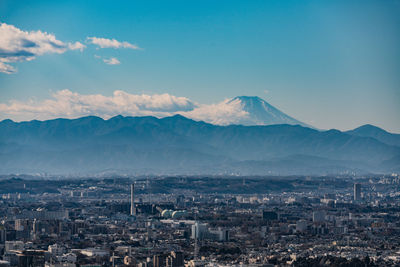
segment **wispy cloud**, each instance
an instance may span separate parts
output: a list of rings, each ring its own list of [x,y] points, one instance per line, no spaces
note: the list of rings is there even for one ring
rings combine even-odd
[[[117,39],[112,39],[93,37],[87,37],[87,41],[92,44],[99,46],[101,48],[115,48],[113,49],[125,48],[137,50],[141,48],[134,44],[124,41],[122,42],[115,40]]]
[[[52,53],[61,54],[69,50],[83,50],[86,46],[79,42],[63,42],[57,39],[54,34],[52,34],[40,31],[24,31],[12,25],[9,25],[5,23],[0,23],[0,72],[10,74],[16,72],[16,68],[9,64],[21,61],[29,61],[34,59],[38,56]]]
[[[94,55],[95,58],[100,59],[105,63],[109,65],[118,65],[122,63],[118,60],[118,59],[114,57],[106,58],[103,57],[98,55]]]
[[[114,57],[112,57],[108,59],[103,59],[103,63],[104,62],[107,64],[112,65],[116,65],[120,64],[120,61],[116,58]]]
[[[205,121],[210,123],[224,125],[237,123],[249,114],[242,107],[240,101],[236,101],[226,100],[216,104],[212,104],[208,105],[195,103],[185,97],[179,97],[168,94],[140,95],[130,94],[120,90],[114,91],[113,96],[106,96],[98,94],[94,95],[84,95],[65,89],[52,94],[51,98],[40,101],[35,100],[23,101],[18,101],[14,100],[7,103],[0,103],[0,119],[10,118],[14,120],[49,119],[61,117],[66,118],[75,118],[90,115],[96,115],[107,119],[113,116],[121,114],[127,116],[150,116],[163,117],[178,114],[197,120]]]
[[[16,68],[6,63],[8,63],[12,62],[12,61],[5,59],[0,58],[0,72],[2,72],[7,74],[11,74],[16,73]]]

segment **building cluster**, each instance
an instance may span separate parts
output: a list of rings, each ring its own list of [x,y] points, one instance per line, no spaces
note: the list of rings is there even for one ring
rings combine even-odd
[[[306,266],[317,260],[329,262],[350,262],[356,260],[367,266],[380,266],[400,264],[400,188],[398,175],[381,177],[297,178],[290,181],[288,188],[265,188],[264,193],[260,193],[259,180],[268,178],[240,178],[244,193],[232,189],[239,178],[230,178],[220,187],[208,184],[200,178],[154,179],[92,179],[56,182],[46,181],[46,191],[40,182],[30,182],[20,179],[7,180],[14,192],[3,192],[0,202],[0,266],[46,266],[50,267],[133,266],[147,267],[198,266]],[[195,190],[201,187],[210,188],[209,192]],[[250,193],[252,183],[257,192]]]

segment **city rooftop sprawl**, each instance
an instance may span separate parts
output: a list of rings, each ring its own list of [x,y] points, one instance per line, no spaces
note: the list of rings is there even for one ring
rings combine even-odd
[[[96,179],[82,178],[78,179],[54,177],[50,179],[24,176],[8,176],[0,178],[0,214],[1,218],[0,239],[1,266],[46,266],[50,267],[129,266],[152,267],[171,266],[395,266],[400,264],[400,177],[396,174],[382,176],[344,177],[146,177],[135,178],[117,177]]]

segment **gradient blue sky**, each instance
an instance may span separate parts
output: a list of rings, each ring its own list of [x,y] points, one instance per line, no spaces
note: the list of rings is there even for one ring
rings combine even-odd
[[[228,98],[240,95],[257,95],[288,114],[315,127],[326,129],[333,128],[344,130],[370,123],[391,131],[400,132],[400,0],[292,1],[53,1],[14,1],[0,0],[0,21],[26,31],[39,30],[54,34],[60,41],[85,43],[87,36],[105,37],[137,44],[143,50],[121,49],[97,49],[89,44],[84,51],[68,51],[62,54],[46,54],[31,61],[13,63],[19,70],[14,74],[0,73],[0,104],[13,100],[46,99],[53,92],[66,89],[83,94],[93,94],[112,95],[112,91],[119,90],[134,94],[168,94],[187,97],[193,101],[206,104],[216,103]],[[94,55],[119,58],[121,65],[106,65]]]

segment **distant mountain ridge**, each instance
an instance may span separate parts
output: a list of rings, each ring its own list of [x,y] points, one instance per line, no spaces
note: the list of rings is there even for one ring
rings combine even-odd
[[[295,174],[324,174],[382,172],[400,171],[400,147],[388,144],[369,136],[365,137],[336,130],[320,131],[298,125],[283,124],[264,126],[245,126],[241,125],[219,126],[189,119],[179,115],[160,119],[153,117],[129,117],[117,116],[107,120],[92,116],[75,119],[59,119],[44,121],[15,122],[8,120],[0,121],[0,174],[15,173],[88,174],[110,172],[124,174],[257,174],[276,174],[280,175]]]
[[[364,137],[370,137],[380,141],[381,142],[390,145],[399,146],[400,148],[400,134],[398,134],[390,133],[378,127],[368,124],[361,126],[353,130],[347,131],[346,133],[353,135]]]

